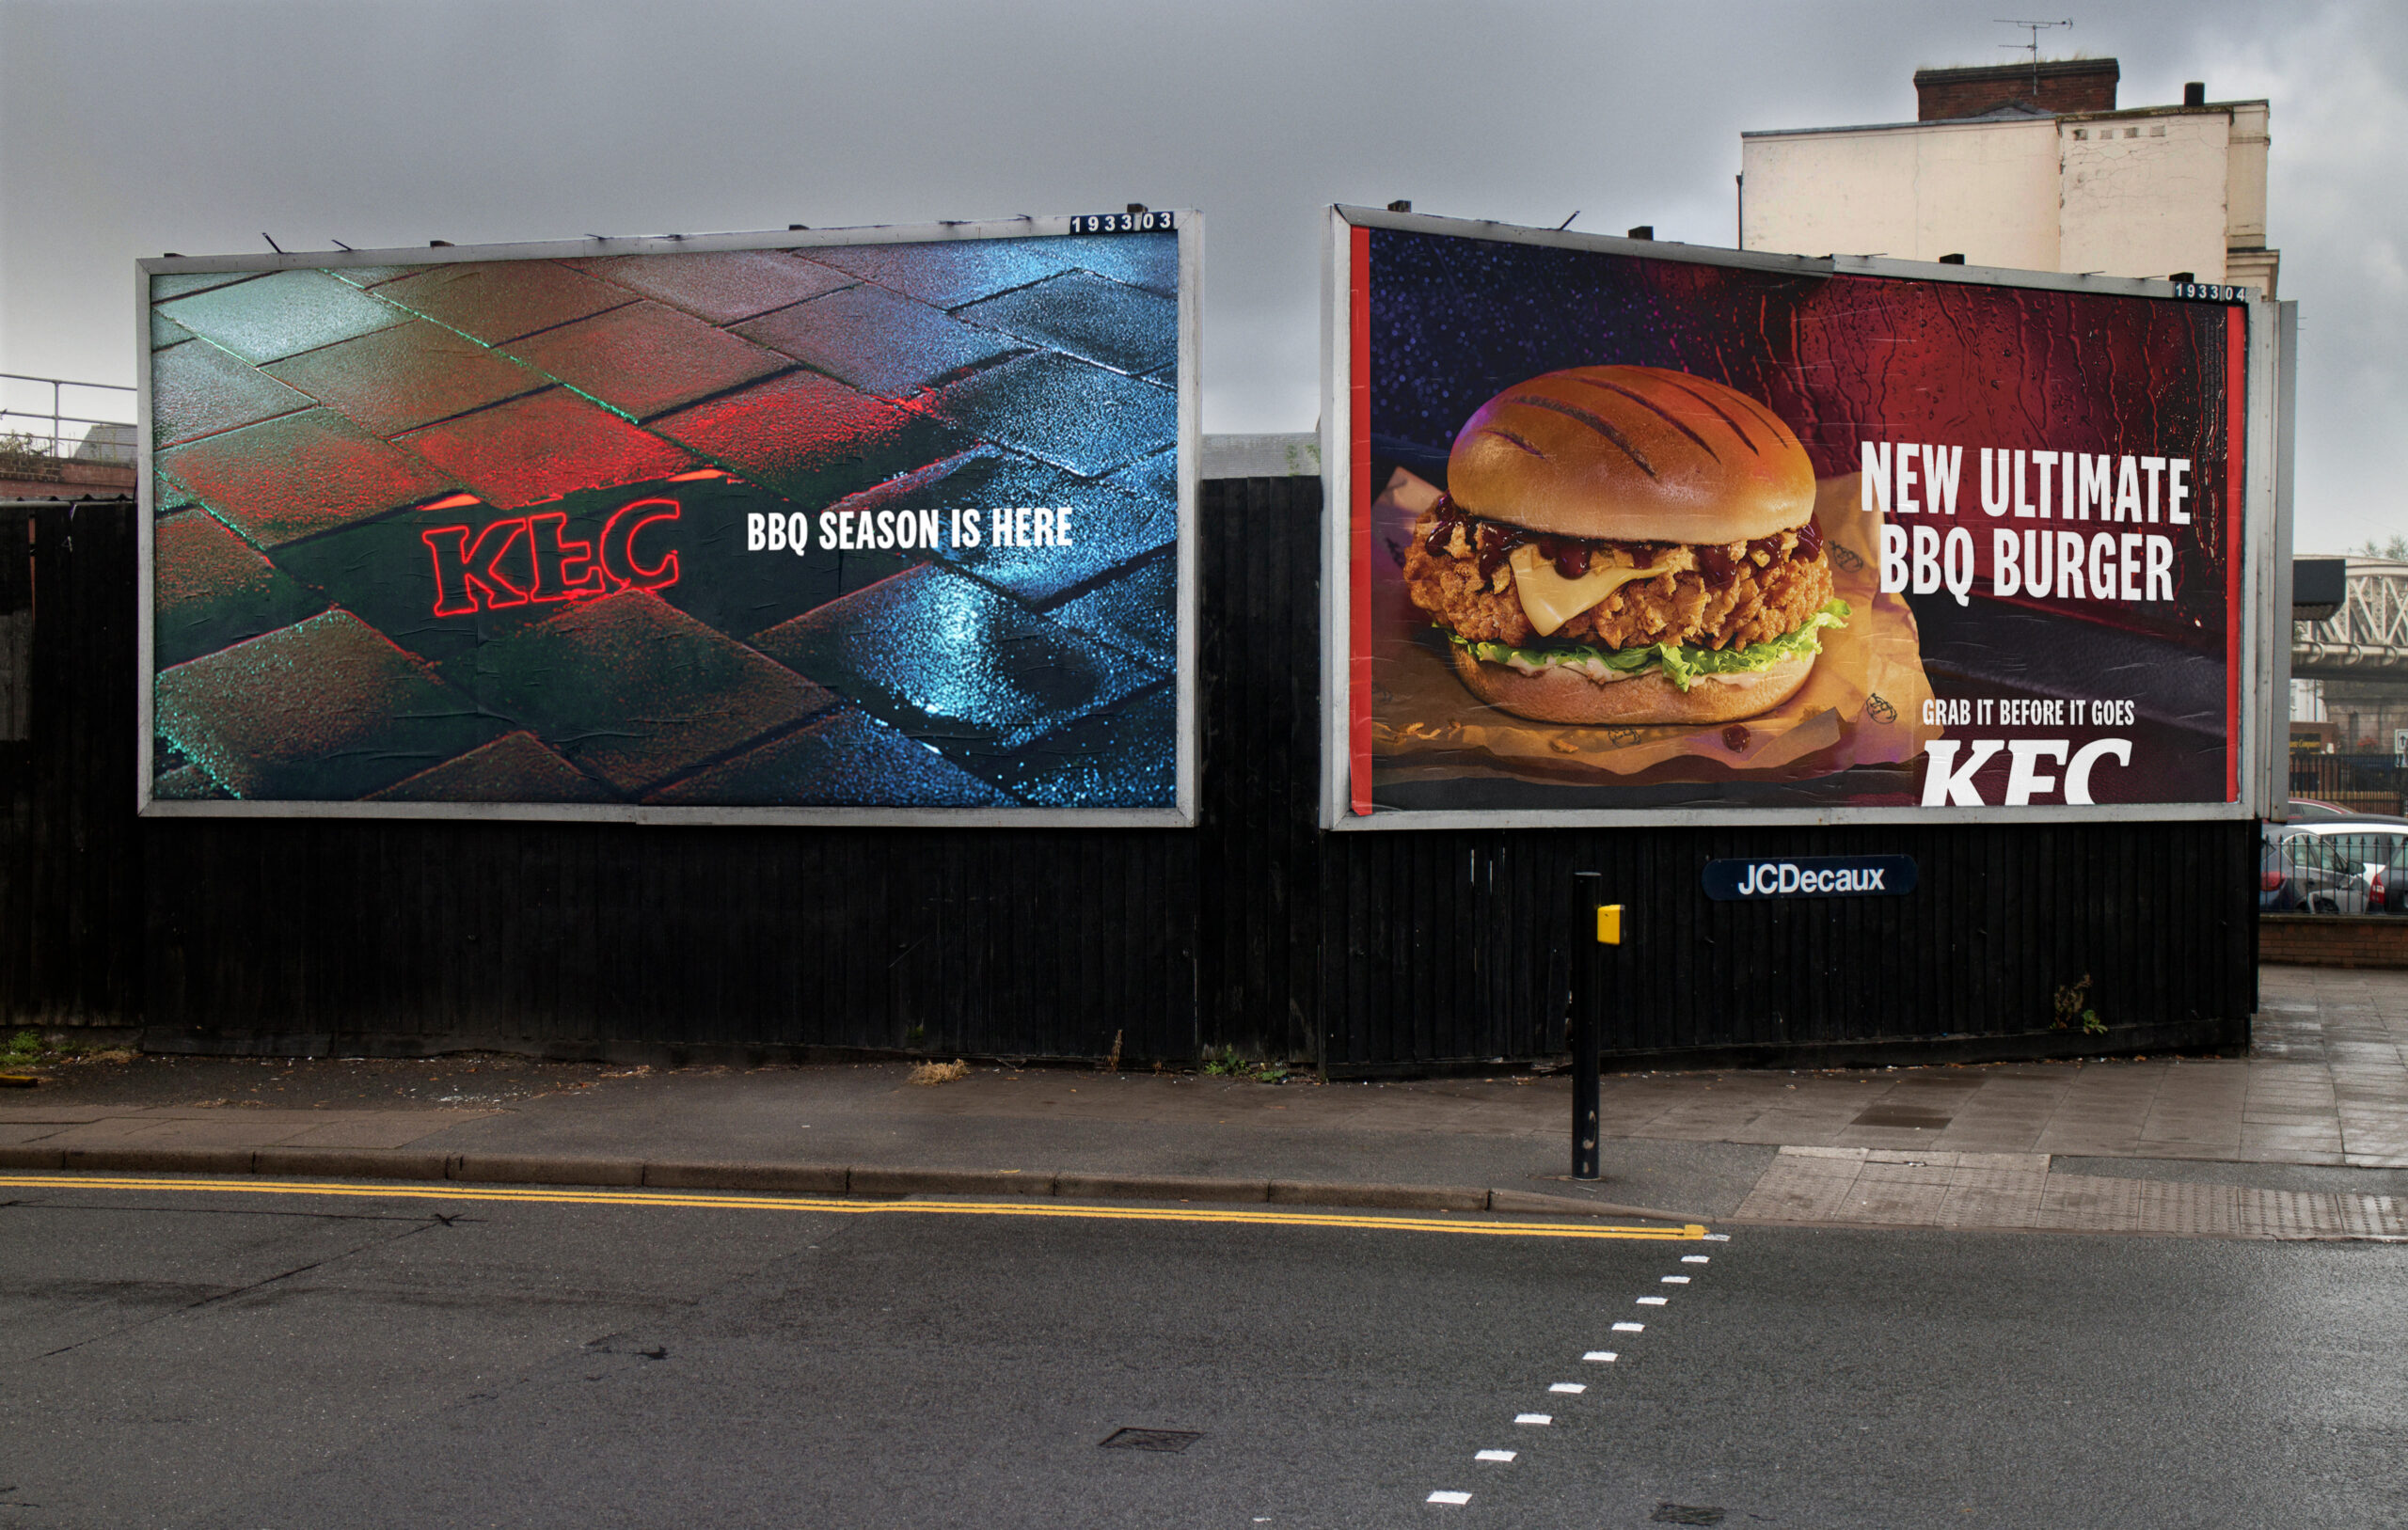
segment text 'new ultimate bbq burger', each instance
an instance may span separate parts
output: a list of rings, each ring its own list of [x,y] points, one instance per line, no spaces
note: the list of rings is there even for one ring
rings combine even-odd
[[[1811,462],[1794,433],[1766,406],[1724,385],[1656,367],[1609,366],[1557,371],[1505,390],[1472,415],[1451,446],[1447,494],[1418,522],[1403,569],[1412,599],[1449,634],[1463,682],[1483,701],[1536,720],[1588,724],[1718,723],[1765,713],[1800,689],[1820,650],[1819,628],[1846,624],[1814,513],[1815,483]]]

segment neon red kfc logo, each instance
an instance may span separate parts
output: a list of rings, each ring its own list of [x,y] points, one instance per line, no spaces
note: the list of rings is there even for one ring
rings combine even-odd
[[[565,513],[553,512],[492,522],[479,528],[465,525],[426,528],[420,535],[432,557],[436,585],[435,616],[452,617],[544,602],[563,602],[610,594],[626,589],[658,590],[676,583],[680,570],[677,551],[659,545],[665,531],[645,532],[657,525],[677,520],[682,507],[673,498],[638,499],[612,513],[596,540],[569,540]]]

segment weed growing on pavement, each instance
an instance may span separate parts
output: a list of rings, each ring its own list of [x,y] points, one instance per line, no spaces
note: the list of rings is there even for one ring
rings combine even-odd
[[[2090,1034],[2103,1033],[2108,1027],[2096,1009],[2085,1004],[2093,980],[2086,972],[2076,984],[2056,988],[2053,999],[2055,1017],[2051,1029],[2068,1029],[2079,1019],[2081,1031]]]
[[[121,1063],[134,1061],[140,1054],[130,1049],[47,1040],[38,1030],[24,1029],[10,1036],[4,1047],[0,1047],[0,1066],[73,1063]]]
[[[1266,1083],[1285,1082],[1291,1072],[1285,1065],[1244,1059],[1234,1047],[1223,1049],[1216,1057],[1208,1049],[1202,1069],[1207,1076],[1236,1079]]]

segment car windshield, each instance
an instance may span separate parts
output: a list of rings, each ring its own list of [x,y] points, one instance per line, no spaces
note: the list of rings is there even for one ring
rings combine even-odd
[[[2320,836],[2339,862],[2349,867],[2361,867],[2370,864],[2387,864],[2400,850],[2401,837],[2394,833],[2339,833]]]

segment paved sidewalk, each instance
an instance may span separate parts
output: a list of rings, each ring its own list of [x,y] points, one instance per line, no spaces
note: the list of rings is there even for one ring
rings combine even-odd
[[[1732,1220],[1742,1222],[2077,1232],[2125,1232],[2285,1239],[2408,1238],[2408,1196],[2057,1172],[2050,1155],[1967,1153],[1848,1148],[1783,1147]]]
[[[40,1090],[0,1096],[0,1168],[75,1167],[696,1185],[892,1193],[1112,1193],[1500,1209],[1534,1195],[1703,1219],[2219,1232],[2231,1236],[2395,1236],[2391,1198],[2408,1195],[2408,973],[2264,969],[2258,1046],[2248,1059],[2144,1059],[1830,1072],[1735,1071],[1613,1076],[1604,1081],[1606,1181],[1590,1187],[1568,1181],[1569,1080],[1558,1078],[1277,1085],[1192,1076],[979,1067],[957,1082],[915,1087],[903,1065],[653,1070],[488,1058],[425,1062],[177,1060],[62,1066]]]

